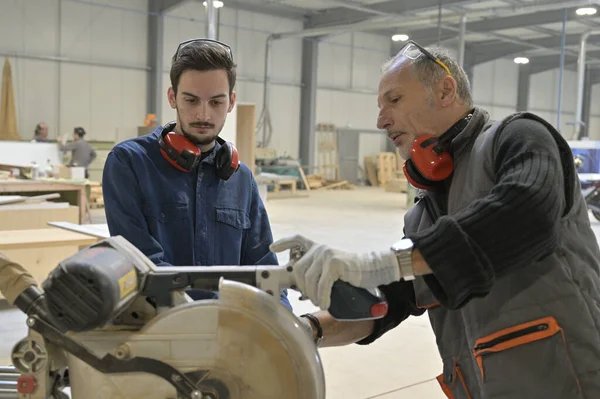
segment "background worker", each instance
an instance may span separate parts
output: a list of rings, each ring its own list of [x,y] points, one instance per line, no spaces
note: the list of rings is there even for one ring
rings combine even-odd
[[[442,51],[426,49],[411,41],[384,67],[377,94],[380,111],[377,126],[388,134],[406,160],[407,180],[421,189],[418,202],[405,214],[404,237],[386,251],[357,254],[341,251],[300,236],[285,238],[271,245],[278,252],[300,246],[308,252],[293,267],[301,290],[321,309],[329,308],[331,286],[338,278],[365,289],[379,286],[389,301],[389,314],[381,320],[355,323],[334,321],[327,312],[318,312],[309,319],[316,342],[323,338],[322,345],[370,344],[411,315],[428,312],[443,363],[443,373],[437,378],[448,398],[498,399],[537,398],[575,399],[600,397],[600,252],[581,193],[570,146],[547,121],[528,113],[513,114],[498,122],[491,121],[486,110],[473,105],[468,80],[463,69]],[[389,354],[400,359],[402,354]]]
[[[177,115],[176,123],[159,126],[150,134],[121,142],[112,149],[105,163],[102,186],[108,227],[111,235],[122,235],[159,266],[214,265],[277,265],[277,256],[268,249],[273,240],[268,216],[258,191],[258,186],[248,166],[240,162],[235,147],[218,136],[235,104],[236,67],[230,47],[223,43],[207,39],[195,39],[181,43],[174,54],[170,73],[171,85],[167,93],[169,102]],[[195,300],[216,298],[216,292],[194,291],[189,293]],[[291,309],[286,292],[282,291],[281,302]]]
[[[33,140],[36,142],[47,142],[49,141],[48,136],[48,128],[46,124],[42,122],[41,122],[37,124],[34,132],[34,136]]]
[[[76,166],[85,168],[85,177],[89,178],[88,166],[94,161],[97,156],[97,154],[93,147],[84,139],[86,132],[82,127],[75,127],[73,133],[73,143],[66,143],[66,135],[61,137],[59,140],[59,149],[64,152],[71,151],[71,159],[68,165],[71,167]]]

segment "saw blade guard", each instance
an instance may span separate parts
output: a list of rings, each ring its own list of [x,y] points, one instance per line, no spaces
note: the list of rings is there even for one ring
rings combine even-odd
[[[110,352],[122,358],[147,357],[168,363],[189,377],[207,399],[325,399],[325,381],[322,364],[316,347],[301,325],[296,316],[270,295],[254,287],[244,284],[222,279],[219,285],[219,299],[193,302],[165,311],[153,319],[139,331],[96,331],[74,334],[72,337],[100,356]],[[177,395],[172,385],[159,377],[149,374],[102,374],[73,356],[69,356],[70,382],[74,399],[110,398],[115,399],[176,399]]]

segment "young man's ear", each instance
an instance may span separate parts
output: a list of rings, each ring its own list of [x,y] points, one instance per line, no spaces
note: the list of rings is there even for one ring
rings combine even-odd
[[[170,105],[174,110],[176,107],[175,93],[172,87],[169,87],[168,90],[167,95],[168,93],[168,98]]]
[[[235,91],[232,91],[230,98],[230,102],[228,110],[228,113],[232,111],[232,110],[235,105],[237,96]]]

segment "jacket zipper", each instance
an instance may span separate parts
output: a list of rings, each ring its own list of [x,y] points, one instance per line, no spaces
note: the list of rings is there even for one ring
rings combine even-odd
[[[477,345],[473,350],[478,351],[491,348],[504,342],[519,338],[523,336],[542,331],[547,330],[550,326],[546,323],[542,323],[524,329],[509,333],[499,337],[487,342]]]

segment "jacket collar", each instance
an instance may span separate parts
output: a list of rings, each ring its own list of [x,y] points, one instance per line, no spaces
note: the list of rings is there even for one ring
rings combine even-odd
[[[450,151],[454,157],[460,156],[464,151],[470,149],[476,139],[490,120],[490,117],[488,112],[482,108],[475,107],[473,111],[471,119],[465,128],[453,138],[450,144]]]

